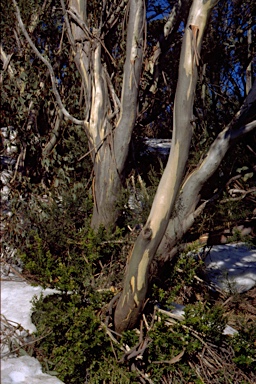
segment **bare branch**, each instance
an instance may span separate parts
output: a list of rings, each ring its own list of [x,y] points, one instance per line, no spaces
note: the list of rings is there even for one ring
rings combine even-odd
[[[67,11],[67,12],[74,20],[80,27],[86,35],[88,40],[91,41],[94,39],[98,40],[110,58],[115,67],[116,67],[116,63],[114,59],[106,47],[103,41],[95,34],[91,33],[89,29],[84,21],[79,18],[81,17],[79,17],[74,9],[70,10]]]
[[[138,86],[140,82],[144,44],[144,35],[143,31],[145,27],[145,5],[143,0],[136,1],[130,0],[129,5],[129,17],[127,31],[126,58],[124,67],[121,102],[121,109],[120,116],[114,138],[114,155],[118,168],[118,172],[121,173],[126,160],[132,131],[134,126],[137,115],[137,108]]]
[[[178,200],[175,205],[175,210],[180,213],[176,217],[171,219],[169,223],[164,237],[158,249],[158,255],[166,254],[167,250],[172,248],[192,226],[196,217],[202,212],[207,202],[201,204],[197,210],[196,207],[200,199],[200,192],[203,186],[218,168],[228,150],[235,140],[244,135],[256,129],[256,119],[252,120],[255,114],[256,92],[256,80],[251,90],[240,109],[237,113],[235,117],[221,133],[217,137],[211,146],[205,158],[200,166],[191,173],[183,185],[181,193]],[[247,120],[248,124],[238,124]],[[215,198],[214,195],[211,200]]]
[[[63,116],[62,112],[58,112],[55,123],[55,126],[51,134],[51,137],[47,144],[45,146],[43,150],[43,156],[45,157],[50,154],[50,153],[54,147],[60,135],[60,130],[61,122],[63,118]]]
[[[159,68],[160,57],[167,51],[166,46],[169,42],[169,38],[172,33],[178,28],[182,19],[182,15],[186,14],[188,8],[192,0],[178,0],[173,7],[173,8],[164,27],[163,32],[153,50],[152,56],[148,60],[148,64],[146,69],[148,70],[153,77],[152,84],[150,88],[150,93],[155,94],[157,90],[160,73]]]
[[[175,27],[175,26],[179,20],[182,13],[184,16],[184,10],[187,9],[191,2],[191,0],[178,0],[174,5],[172,11],[169,16],[167,22],[165,23],[164,30],[164,35],[165,39],[172,33]]]
[[[197,79],[197,64],[195,58],[195,48],[199,56],[203,36],[211,10],[217,1],[206,1],[194,0],[191,8],[184,34],[180,58],[179,73],[178,81],[175,98],[174,109],[172,145],[167,164],[158,186],[156,194],[146,223],[136,241],[134,245],[123,284],[124,288],[116,308],[115,317],[115,324],[117,331],[121,333],[124,330],[130,328],[136,324],[139,315],[142,309],[145,296],[147,291],[149,266],[165,233],[171,215],[174,211],[182,183],[184,171],[188,156],[192,134],[192,126],[191,121],[195,90]],[[197,27],[198,33],[194,36],[195,42],[191,33],[191,26]],[[194,43],[194,51],[192,48]]]
[[[110,29],[114,26],[118,19],[118,17],[123,8],[124,9],[128,2],[128,0],[122,0],[120,4],[116,7],[114,12],[111,15],[109,19],[108,21],[107,19],[107,23]]]
[[[66,7],[65,9],[65,5],[64,0],[61,0],[61,4],[64,16],[64,18],[67,30],[68,38],[72,48],[75,50],[75,42],[72,33],[71,28],[68,17]]]
[[[13,78],[15,74],[15,70],[10,63],[10,62],[12,55],[12,54],[7,55],[4,51],[1,43],[0,45],[0,58],[3,63],[3,71],[7,70],[9,74],[10,77]],[[2,72],[1,74],[1,78],[0,83],[2,83]]]
[[[60,110],[66,118],[73,122],[74,124],[83,126],[85,125],[85,121],[83,120],[79,120],[70,115],[68,111],[66,109],[63,104],[59,93],[57,89],[56,80],[52,66],[48,60],[40,53],[29,36],[27,31],[21,18],[20,11],[18,6],[16,0],[12,0],[16,10],[16,15],[18,22],[19,25],[27,41],[32,49],[36,55],[47,67],[49,71],[54,95]]]

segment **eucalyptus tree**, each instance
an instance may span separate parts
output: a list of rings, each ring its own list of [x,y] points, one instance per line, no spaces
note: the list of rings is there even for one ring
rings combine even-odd
[[[161,101],[155,103],[159,94],[166,95],[164,110],[172,110],[173,122],[167,130],[172,131],[172,146],[167,165],[159,184],[149,216],[134,246],[127,266],[122,293],[115,312],[115,327],[120,332],[135,325],[142,310],[147,293],[149,266],[156,253],[172,255],[176,252],[178,242],[208,203],[199,200],[202,187],[217,169],[233,141],[255,128],[256,87],[255,82],[247,97],[240,93],[241,83],[233,67],[230,72],[226,70],[227,57],[238,41],[231,41],[234,18],[223,23],[225,5],[229,11],[232,7],[230,2],[222,2],[214,8],[218,1],[208,0],[184,0],[166,2],[166,8],[170,13],[163,16],[156,2],[146,2],[141,0],[90,2],[83,0],[60,0],[58,4],[45,0],[40,8],[35,1],[29,16],[19,10],[23,2],[12,1],[18,26],[15,31],[17,43],[26,48],[26,55],[29,44],[33,56],[41,63],[40,71],[47,73],[35,91],[41,95],[50,78],[52,91],[51,100],[55,117],[54,123],[42,150],[42,158],[47,158],[61,136],[63,127],[69,122],[87,135],[89,147],[79,161],[85,156],[91,156],[93,171],[92,193],[94,200],[92,226],[96,229],[102,224],[108,228],[115,223],[119,214],[116,203],[126,172],[126,164],[133,131],[139,126],[152,123],[155,112],[159,113]],[[184,177],[192,140],[200,124],[212,128],[211,113],[218,122],[218,128],[198,164]],[[61,40],[50,47],[46,44],[51,38],[47,34],[46,16],[57,14],[57,29]],[[71,98],[66,96],[64,70],[67,65],[76,73],[67,84],[72,88]],[[2,48],[1,55],[9,77],[13,76],[12,58]],[[194,102],[198,97],[198,71],[201,88],[200,103],[203,113],[194,116]],[[220,46],[228,51],[223,62],[219,67],[215,55]],[[227,79],[232,85],[232,94],[239,93],[223,107],[223,94],[227,99],[231,89],[226,87]],[[179,61],[178,79],[172,83],[173,61]],[[234,115],[230,122],[226,121],[225,110],[227,105]],[[58,59],[65,50],[65,59],[60,69]],[[36,27],[40,24],[45,36],[38,35]],[[182,45],[179,60],[175,56],[181,41]],[[244,65],[251,61],[251,56],[246,52]],[[226,27],[222,43],[217,39]],[[205,43],[203,39],[206,28],[207,32]],[[151,14],[158,17],[151,21]],[[60,78],[56,79],[56,67]],[[150,37],[147,41],[147,26]],[[174,105],[171,99],[175,92]],[[209,23],[212,8],[213,16]],[[24,86],[21,81],[20,90]],[[170,83],[172,88],[169,96]],[[219,29],[216,34],[216,24]]]
[[[161,179],[147,220],[135,243],[129,259],[124,281],[123,290],[115,312],[115,325],[118,332],[134,327],[145,302],[148,285],[149,269],[151,263],[157,252],[169,253],[169,257],[177,251],[176,247],[178,242],[193,224],[195,219],[206,206],[207,200],[199,205],[201,188],[217,169],[234,140],[256,128],[256,80],[239,111],[217,136],[210,147],[204,160],[184,179],[184,173],[189,154],[194,122],[193,109],[202,41],[211,11],[218,1],[200,1],[195,0],[191,6],[184,34],[180,57],[178,80],[174,102],[173,121],[172,144],[168,162]]]
[[[101,3],[88,3],[84,1],[70,1],[67,5],[64,0],[60,2],[64,22],[60,28],[68,40],[70,49],[69,60],[74,62],[80,76],[80,85],[77,85],[77,91],[80,95],[79,102],[80,109],[78,118],[73,116],[64,105],[64,101],[58,87],[52,61],[56,63],[52,48],[48,47],[48,58],[46,47],[39,49],[36,45],[43,39],[32,35],[38,23],[42,23],[44,19],[43,13],[52,12],[56,6],[45,1],[41,7],[35,6],[25,25],[17,2],[13,0],[18,25],[19,35],[23,35],[32,49],[32,53],[44,64],[52,83],[52,89],[57,107],[55,113],[58,116],[49,141],[44,147],[42,156],[46,157],[51,151],[61,133],[61,119],[69,120],[86,132],[89,144],[88,152],[92,161],[94,175],[92,185],[94,201],[94,209],[92,219],[92,226],[97,229],[101,223],[107,227],[112,226],[116,221],[118,214],[116,203],[125,174],[125,168],[132,134],[138,113],[140,83],[143,59],[146,51],[146,7],[144,1],[105,1]],[[148,61],[146,71],[150,74],[152,81],[151,87],[147,86],[152,97],[158,88],[158,61],[163,47],[158,41],[153,55]],[[171,14],[165,26],[164,39],[177,29],[182,19],[180,15],[188,6],[189,1],[183,1],[174,6]],[[165,50],[168,45],[165,41]],[[61,51],[61,47],[55,50]],[[62,44],[63,35],[60,44]]]

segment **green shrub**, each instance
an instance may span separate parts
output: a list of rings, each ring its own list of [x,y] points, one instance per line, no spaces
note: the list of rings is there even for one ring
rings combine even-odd
[[[54,287],[64,291],[74,290],[78,291],[91,289],[91,286],[100,285],[99,280],[105,279],[105,285],[120,281],[122,275],[118,273],[121,269],[125,256],[120,258],[121,250],[124,244],[122,240],[122,232],[118,227],[113,235],[101,228],[95,234],[90,226],[92,203],[90,197],[82,184],[77,183],[63,193],[61,199],[53,194],[48,197],[46,202],[39,197],[31,195],[29,201],[30,210],[26,209],[28,202],[20,203],[18,211],[20,216],[22,216],[23,228],[17,225],[16,215],[12,217],[9,225],[12,231],[8,231],[6,243],[17,249],[17,256],[23,263],[24,272],[28,272],[33,279],[44,286]],[[120,264],[113,263],[118,256]],[[95,282],[95,275],[102,277]],[[111,272],[109,268],[115,266]]]
[[[109,301],[111,297],[111,293],[101,293],[94,292],[85,297],[77,294],[49,296],[45,299],[34,300],[34,306],[33,321],[37,328],[36,336],[40,336],[40,340],[34,349],[35,355],[41,362],[45,371],[49,373],[57,374],[60,379],[67,383],[73,383],[77,384],[86,382],[95,383],[132,383],[131,378],[135,376],[117,363],[110,340],[106,334],[99,317],[97,314]]]
[[[233,361],[242,369],[246,372],[254,372],[256,375],[256,320],[248,325],[244,324],[242,328],[237,335],[232,338],[231,342],[235,355]]]

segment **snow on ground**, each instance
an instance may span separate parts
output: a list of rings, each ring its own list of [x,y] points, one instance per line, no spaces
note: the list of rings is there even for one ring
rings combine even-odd
[[[10,320],[21,324],[23,328],[27,330],[32,333],[36,331],[36,327],[31,320],[31,301],[34,296],[40,297],[40,294],[47,295],[53,294],[58,292],[57,290],[53,290],[48,288],[44,290],[41,286],[32,286],[22,281],[8,280],[10,281],[1,281],[1,314]]]
[[[55,377],[42,373],[42,369],[40,363],[36,359],[29,356],[23,356],[18,358],[14,358],[2,359],[1,364],[1,383],[4,384],[61,384],[61,381]]]
[[[205,261],[208,278],[212,283],[220,289],[227,292],[236,292],[240,293],[248,291],[256,285],[256,249],[251,249],[243,243],[239,243],[237,244],[230,244],[213,246]]]
[[[256,283],[256,249],[250,249],[243,244],[228,244],[228,245],[213,246],[206,259],[206,263],[209,279],[221,289],[240,292],[244,292],[252,288]],[[31,301],[35,294],[38,298],[42,292],[45,295],[56,293],[58,291],[49,289],[43,290],[41,286],[33,287],[23,281],[17,281],[13,280],[1,281],[1,312],[7,320],[21,324],[23,328],[31,332],[35,332],[35,327],[31,320]],[[1,384],[38,384],[42,383],[49,384],[61,384],[62,382],[55,377],[43,373],[39,362],[34,358],[26,356],[15,358],[2,358],[1,365]],[[176,311],[182,315],[183,308],[177,306]],[[227,334],[232,334],[235,330],[231,329],[227,329]]]
[[[1,314],[12,324],[20,323],[23,328],[31,333],[37,330],[35,326],[31,321],[31,301],[34,296],[39,297],[41,293],[44,295],[55,294],[58,290],[46,289],[45,290],[39,286],[31,286],[25,282],[14,280],[1,281]],[[29,356],[23,356],[21,357],[3,357],[1,360],[1,384],[8,384],[61,384],[62,382],[55,377],[42,373],[42,369],[40,364],[36,359]],[[21,331],[20,335],[26,336],[26,331]],[[2,322],[1,327],[2,332],[3,332],[4,322]],[[2,350],[3,355],[6,354],[6,348]],[[1,339],[4,337],[2,333]]]

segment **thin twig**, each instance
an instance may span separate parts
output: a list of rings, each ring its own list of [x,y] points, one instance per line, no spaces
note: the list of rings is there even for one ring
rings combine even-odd
[[[113,306],[117,300],[118,300],[121,295],[121,292],[120,292],[112,298],[108,306],[107,313],[109,314],[107,315],[104,323],[107,328],[108,326],[108,324],[110,316],[112,316]]]
[[[104,329],[106,333],[115,344],[119,346],[119,347],[122,351],[126,352],[126,350],[118,341],[113,335],[113,331],[112,331],[102,322],[101,321],[101,325],[103,329]]]
[[[77,161],[81,161],[84,158],[90,154],[91,154],[94,150],[96,154],[97,153],[103,144],[104,142],[107,138],[107,137],[111,135],[111,132],[108,132],[103,138],[100,143],[96,146],[95,146],[90,150],[80,157]],[[116,128],[114,126],[111,131],[112,131]]]
[[[80,27],[84,32],[87,36],[88,40],[91,40],[96,39],[102,46],[110,58],[114,67],[117,67],[116,61],[114,59],[107,48],[104,43],[99,37],[94,34],[92,34],[84,21],[80,19],[80,18],[77,14],[76,10],[72,8],[72,10],[68,10],[67,13],[71,14],[70,15]]]
[[[147,376],[149,375],[145,374],[136,367],[136,370],[142,378],[143,378],[150,384],[156,384]]]
[[[8,263],[6,262],[8,261],[3,260],[4,263],[8,265],[9,269],[16,275],[24,281],[26,280],[17,270]],[[2,263],[2,260],[1,261]]]
[[[64,16],[64,18],[67,30],[68,38],[71,45],[73,49],[74,51],[75,49],[75,42],[71,31],[71,27],[69,21],[66,8],[65,9],[65,4],[63,0],[61,0],[61,4]]]

